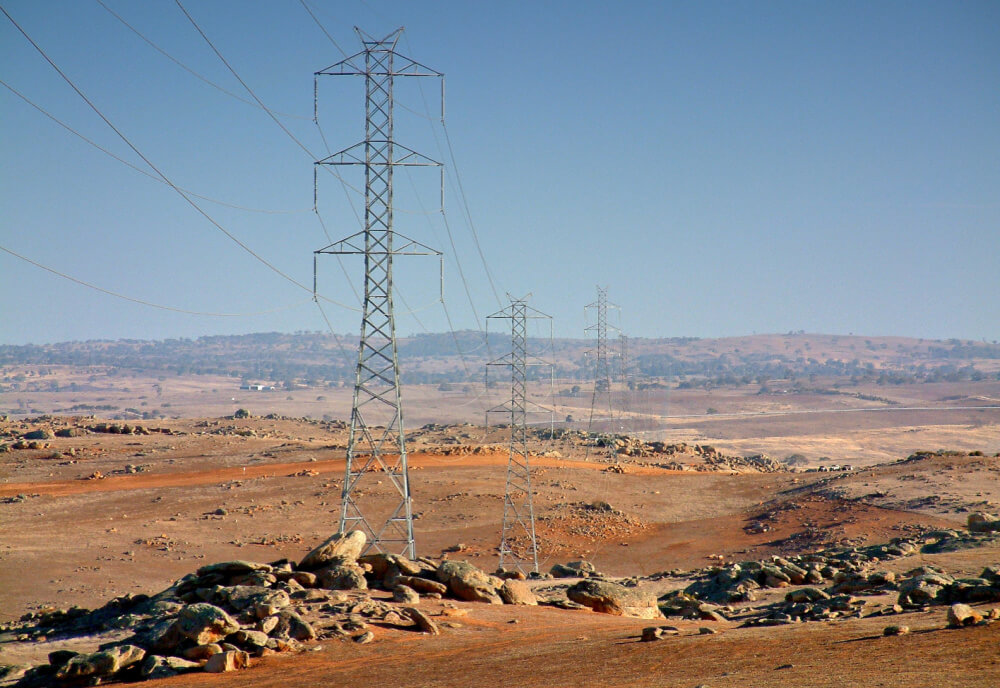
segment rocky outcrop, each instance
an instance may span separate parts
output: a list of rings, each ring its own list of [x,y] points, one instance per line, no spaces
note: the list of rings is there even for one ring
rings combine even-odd
[[[655,596],[608,581],[589,579],[578,582],[567,590],[567,597],[572,601],[589,607],[595,611],[620,616],[628,616],[646,619],[664,618],[658,607]]]

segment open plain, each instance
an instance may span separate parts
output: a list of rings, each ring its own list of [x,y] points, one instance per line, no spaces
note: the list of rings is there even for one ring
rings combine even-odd
[[[402,679],[413,685],[622,686],[995,686],[1000,678],[1000,573],[1000,541],[991,530],[969,531],[969,515],[1000,513],[1000,389],[993,358],[973,360],[979,377],[887,383],[873,374],[729,382],[693,376],[686,382],[614,387],[615,420],[590,415],[591,389],[573,378],[531,385],[532,400],[554,411],[533,416],[529,439],[541,574],[526,581],[540,606],[498,605],[446,595],[419,595],[419,606],[438,633],[421,633],[368,563],[367,591],[309,588],[292,598],[316,631],[297,646],[255,652],[249,669],[222,674],[179,673],[161,685],[280,686],[333,684],[356,687]],[[241,388],[239,376],[52,364],[4,366],[0,444],[0,658],[12,686],[26,666],[46,666],[60,649],[84,654],[126,641],[145,622],[139,612],[106,618],[109,606],[136,604],[219,562],[270,562],[288,568],[338,530],[351,389],[342,383],[273,380],[261,390]],[[420,575],[432,577],[443,562],[465,561],[488,574],[496,571],[510,430],[504,425],[483,426],[484,410],[502,401],[503,387],[461,382],[405,386],[409,459]],[[881,355],[883,341],[862,349],[847,338],[762,337],[689,343],[689,359],[722,355],[740,345],[753,356],[803,345],[823,357]],[[664,621],[598,612],[572,601],[572,587],[592,580],[614,582],[656,601]],[[383,517],[396,502],[390,482],[371,475],[360,494],[373,514]],[[969,627],[950,627],[949,609],[966,601],[983,620]],[[907,596],[923,575],[939,582],[938,593],[918,600]],[[362,618],[341,608],[360,600],[380,612]],[[787,565],[792,575],[776,580],[761,567]],[[65,685],[48,674],[33,682],[19,685]],[[65,626],[75,618],[99,619],[92,627]],[[664,623],[655,642],[642,641],[655,623]],[[135,668],[113,679],[138,680]]]

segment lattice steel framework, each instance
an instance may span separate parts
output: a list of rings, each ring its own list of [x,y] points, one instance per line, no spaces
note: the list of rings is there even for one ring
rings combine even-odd
[[[619,369],[621,382],[627,384],[631,376],[631,366],[628,336],[620,332],[619,337],[619,354],[620,360]]]
[[[394,255],[442,255],[437,251],[393,231],[393,169],[399,166],[441,166],[393,140],[393,79],[400,76],[439,77],[443,75],[395,52],[402,27],[379,40],[355,28],[364,48],[361,52],[314,74],[314,81],[324,75],[352,75],[365,77],[365,140],[315,163],[316,167],[324,165],[363,165],[365,177],[365,206],[363,231],[314,252],[314,262],[318,254],[363,255],[365,267],[364,301],[340,519],[340,531],[362,529],[369,538],[369,547],[381,551],[394,550],[413,559],[416,555],[395,330],[392,269]],[[366,475],[379,472],[398,490],[399,502],[382,523],[366,514],[359,499],[359,487]]]
[[[616,332],[618,328],[608,325],[608,307],[615,309],[620,307],[607,301],[607,287],[597,286],[597,300],[585,307],[585,311],[591,309],[596,309],[596,323],[585,328],[585,332],[596,334],[596,342],[595,349],[591,351],[595,357],[594,387],[588,425],[588,434],[592,430],[595,410],[598,405],[598,396],[603,397],[607,404],[608,419],[613,427],[614,423],[614,414],[612,402],[612,370],[609,358],[608,335],[609,329]]]
[[[486,365],[491,366],[508,366],[511,373],[511,401],[491,409],[486,413],[498,412],[510,414],[510,442],[500,546],[499,565],[512,564],[524,573],[538,570],[538,556],[535,529],[531,472],[527,446],[527,368],[531,365],[551,365],[547,362],[528,355],[527,347],[527,319],[551,319],[549,316],[527,305],[527,297],[520,299],[511,298],[509,307],[487,317],[491,319],[509,319],[511,323],[511,353]],[[515,541],[520,537],[527,539],[527,545],[519,548],[524,554],[515,551]]]

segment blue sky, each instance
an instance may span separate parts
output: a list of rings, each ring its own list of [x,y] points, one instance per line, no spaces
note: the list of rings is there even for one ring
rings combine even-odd
[[[792,331],[1000,340],[1000,4],[993,2],[541,2],[537,3],[305,1],[339,46],[351,54],[359,48],[353,25],[378,35],[406,26],[398,51],[447,74],[447,131],[436,120],[440,92],[432,82],[397,84],[396,139],[448,165],[444,218],[437,212],[437,175],[431,171],[397,174],[396,230],[445,251],[445,299],[455,328],[471,328],[500,307],[486,273],[492,274],[499,295],[532,293],[532,305],[552,315],[557,336],[583,336],[584,308],[600,283],[622,308],[621,329],[633,336],[718,336]],[[361,79],[342,77],[320,79],[318,128],[313,122],[313,72],[343,57],[298,1],[182,0],[184,7],[247,84],[309,152],[303,151],[265,112],[199,80],[143,41],[95,1],[2,0],[3,7],[127,138],[179,187],[235,205],[288,213],[255,213],[192,198],[213,220],[295,281],[312,286],[312,251],[360,229],[354,213],[361,200],[329,175],[321,175],[318,207],[326,232],[313,212],[313,161],[364,136]],[[264,331],[325,330],[326,324],[307,292],[255,260],[171,189],[96,150],[0,85],[0,245],[73,277],[140,300],[202,313],[268,313],[234,318],[181,314],[132,303],[71,283],[0,251],[0,344],[123,337],[141,339]],[[5,18],[0,15],[0,79],[79,133],[144,170],[146,164],[82,101]],[[252,99],[172,1],[101,0],[135,29],[199,75],[245,100]],[[399,334],[446,330],[434,259],[408,257],[397,262]],[[355,309],[361,262],[327,258],[320,263],[320,291]],[[336,332],[356,332],[360,315],[329,303],[325,308]],[[465,209],[466,202],[486,260],[481,261]]]

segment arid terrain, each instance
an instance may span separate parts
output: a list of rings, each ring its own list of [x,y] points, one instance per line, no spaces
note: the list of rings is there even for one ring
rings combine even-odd
[[[225,674],[183,673],[154,685],[285,686],[327,685],[362,686],[401,680],[420,686],[994,686],[1000,684],[1000,625],[989,613],[1000,605],[1000,585],[984,575],[1000,564],[1000,538],[968,531],[969,514],[1000,512],[1000,381],[993,379],[879,385],[869,380],[814,380],[811,388],[745,385],[618,389],[615,435],[587,436],[579,419],[590,414],[590,391],[567,392],[574,380],[556,381],[556,395],[538,393],[539,404],[555,405],[557,423],[542,413],[530,439],[541,572],[584,559],[598,572],[527,580],[540,606],[486,604],[452,596],[421,596],[418,608],[436,623],[437,635],[415,632],[412,621],[385,613],[395,602],[368,570],[370,597],[383,616],[333,619],[340,593],[309,588],[296,603],[318,631],[298,652],[259,652],[248,669]],[[49,365],[20,369],[21,386],[0,396],[0,407],[21,409],[0,424],[0,665],[45,664],[54,650],[88,653],[131,632],[126,623],[85,634],[60,632],[53,610],[98,609],[116,597],[154,595],[201,567],[225,561],[296,562],[338,530],[350,389],[340,386],[259,391],[239,390],[239,378],[207,375],[158,376]],[[483,426],[484,409],[500,401],[502,390],[427,384],[405,387],[417,551],[425,574],[442,561],[467,561],[488,574],[497,569],[509,429]],[[615,581],[658,600],[667,617],[659,621],[595,612],[571,601],[569,587],[589,579]],[[820,559],[836,566],[813,580],[767,578],[760,564],[807,568]],[[389,481],[368,480],[362,496],[372,513],[383,514],[395,503]],[[903,600],[910,580],[939,574],[948,578],[937,598]],[[950,603],[966,600],[985,620],[968,628],[949,627]],[[641,642],[644,628],[670,625],[657,642]],[[811,610],[785,597],[822,594]],[[726,575],[750,590],[719,586]],[[883,636],[888,626],[905,626],[909,632]]]

